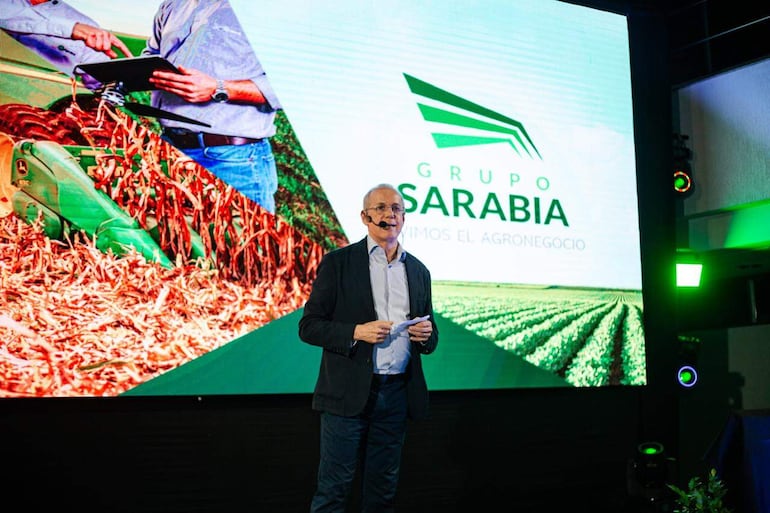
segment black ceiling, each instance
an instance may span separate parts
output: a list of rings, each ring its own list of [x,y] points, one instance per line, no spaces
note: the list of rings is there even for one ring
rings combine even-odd
[[[745,0],[671,0],[659,2],[667,18],[670,55],[672,86],[677,87],[766,58],[770,55],[770,2]]]
[[[723,72],[770,57],[770,2],[763,0],[560,0],[569,3],[580,4],[622,14],[662,15],[666,22],[672,87],[678,88]]]

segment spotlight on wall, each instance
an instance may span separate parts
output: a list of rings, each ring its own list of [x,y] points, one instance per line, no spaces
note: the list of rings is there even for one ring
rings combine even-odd
[[[689,166],[675,166],[673,175],[674,179],[674,191],[679,194],[683,195],[689,193],[693,187],[693,182]]]
[[[689,365],[684,365],[679,368],[677,375],[677,379],[680,385],[686,388],[690,388],[696,384],[698,379],[698,375],[696,369]]]
[[[687,146],[687,142],[689,136],[675,133],[673,136],[673,189],[677,196],[683,198],[691,195],[694,191],[695,184],[691,164],[692,152]]]
[[[677,287],[699,287],[700,285],[703,265],[699,263],[676,263],[676,281]]]
[[[683,388],[691,388],[695,386],[699,378],[697,370],[697,356],[701,342],[700,338],[696,336],[686,335],[678,335],[677,340],[679,344],[679,357],[680,363],[677,372],[677,381]]]

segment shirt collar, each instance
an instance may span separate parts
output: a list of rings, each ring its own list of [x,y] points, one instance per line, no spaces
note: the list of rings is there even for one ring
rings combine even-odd
[[[371,256],[374,250],[381,247],[374,240],[371,236],[367,235],[367,244],[368,254]],[[406,252],[403,248],[399,242],[397,249],[396,257],[394,261],[404,262],[406,257]]]

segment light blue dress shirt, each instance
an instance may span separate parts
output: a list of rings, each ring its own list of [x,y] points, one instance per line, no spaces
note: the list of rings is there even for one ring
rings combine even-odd
[[[405,260],[406,254],[399,243],[396,258],[388,263],[385,252],[371,237],[367,236],[367,243],[369,251],[369,270],[375,309],[378,319],[393,321],[395,326],[401,323],[409,318],[409,292],[406,275]],[[411,356],[411,346],[408,331],[404,328],[397,332],[391,331],[384,342],[374,345],[373,352],[374,370],[375,374],[397,374],[405,372]]]
[[[212,125],[204,130],[211,133],[260,139],[275,135],[274,116],[281,106],[268,81],[265,72],[228,1],[224,0],[166,0],[161,3],[155,16],[153,30],[143,54],[148,55],[160,55],[175,65],[198,70],[215,78],[225,80],[252,80],[258,87],[268,102],[262,105],[252,105],[213,102],[189,103],[182,98],[171,93],[160,91],[153,91],[153,106]],[[201,130],[200,126],[169,120],[161,120],[165,127],[184,127],[196,132]]]

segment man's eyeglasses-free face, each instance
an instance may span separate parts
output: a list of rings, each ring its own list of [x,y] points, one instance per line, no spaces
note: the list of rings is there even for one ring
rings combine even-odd
[[[393,214],[398,215],[404,212],[404,208],[401,205],[397,204],[388,205],[384,204],[379,204],[372,207],[365,208],[365,211],[371,210],[375,210],[377,214],[385,214],[386,210],[392,210]]]

